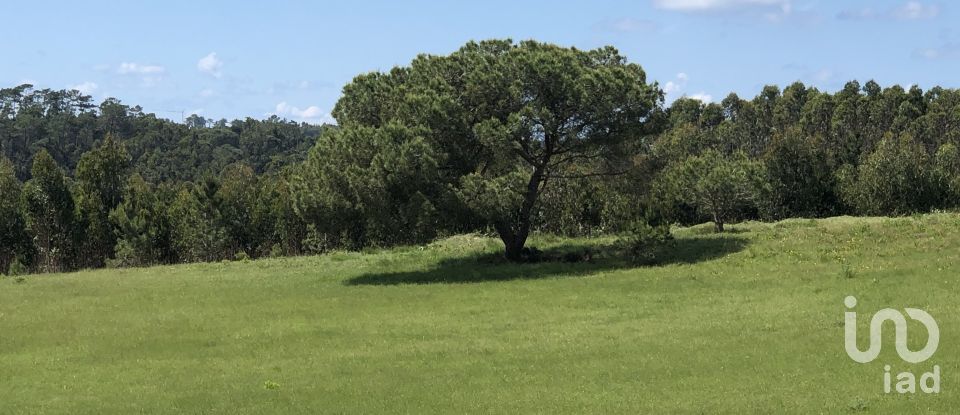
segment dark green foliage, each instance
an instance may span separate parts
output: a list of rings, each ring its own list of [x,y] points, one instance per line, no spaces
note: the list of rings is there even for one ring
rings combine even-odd
[[[254,218],[259,190],[258,180],[252,168],[244,164],[233,164],[224,169],[219,178],[219,185],[215,194],[215,204],[219,209],[219,220],[226,234],[227,248],[228,252],[235,252],[255,253],[264,237],[265,230],[261,228],[262,224],[254,223]]]
[[[626,234],[618,242],[632,260],[642,264],[652,264],[656,263],[673,240],[670,230],[669,224],[662,223],[658,224],[652,224],[647,221],[639,221],[634,224]]]
[[[320,139],[295,179],[293,195],[297,212],[319,232],[326,234],[331,247],[359,248],[370,244],[381,245],[425,242],[435,237],[442,219],[437,205],[449,204],[453,198],[440,177],[437,152],[412,130],[396,123],[392,123],[380,128],[361,126],[329,131]]]
[[[229,246],[233,241],[228,239],[226,230],[222,225],[222,217],[215,204],[216,184],[208,179],[196,185],[186,184],[177,192],[168,208],[168,216],[170,221],[171,237],[171,245],[177,257],[180,262],[206,262],[226,258],[233,253]]]
[[[839,173],[841,193],[845,201],[855,208],[858,213],[869,215],[901,215],[926,211],[938,205],[938,191],[935,180],[935,171],[925,149],[909,134],[894,135],[889,134],[880,141],[876,150],[867,156],[862,164],[856,169],[849,167]]]
[[[708,150],[699,155],[690,157],[666,169],[660,177],[658,183],[658,194],[667,202],[680,202],[695,207],[702,215],[706,215],[713,221],[717,232],[723,232],[725,223],[735,218],[737,213],[755,207],[762,184],[762,168],[760,164],[749,160],[741,153],[731,156],[725,156],[715,150]]]
[[[19,257],[13,259],[6,271],[6,275],[13,277],[24,275],[29,273],[29,267],[22,262]],[[23,278],[16,280],[18,283],[23,282]]]
[[[113,255],[116,243],[116,237],[109,219],[110,212],[122,202],[124,187],[130,168],[130,157],[123,145],[109,133],[103,143],[95,149],[82,155],[76,171],[77,197],[82,223],[81,227],[85,229],[81,246],[80,266],[102,267],[104,261]]]
[[[0,273],[4,273],[8,270],[18,257],[29,257],[32,253],[32,244],[26,230],[26,224],[21,209],[20,202],[22,185],[16,178],[13,165],[6,158],[0,157]]]
[[[811,140],[806,139],[797,128],[791,128],[783,134],[776,135],[762,158],[765,167],[765,171],[768,187],[760,195],[758,202],[763,217],[776,220],[793,217],[820,217],[834,214],[837,210],[837,197],[834,192],[835,186],[826,154]]]
[[[172,246],[170,221],[167,211],[167,205],[172,199],[171,190],[166,188],[156,189],[146,183],[139,174],[134,174],[128,180],[125,186],[121,203],[109,215],[110,222],[115,229],[117,240],[113,265],[125,267],[140,266],[172,262],[175,257]]]
[[[73,196],[68,186],[66,177],[51,156],[46,151],[42,150],[36,154],[31,171],[32,179],[25,184],[22,191],[21,202],[28,230],[33,237],[37,253],[36,266],[41,272],[56,272],[71,268],[71,261],[80,235]]]
[[[960,151],[956,145],[952,143],[945,143],[939,148],[934,157],[935,169],[933,173],[934,187],[940,190],[942,198],[940,202],[940,207],[947,208],[960,206]]]
[[[449,56],[420,55],[407,67],[394,68],[391,72],[361,75],[347,86],[333,113],[343,129],[341,136],[319,142],[308,169],[319,170],[318,164],[334,160],[336,173],[316,174],[305,182],[321,183],[304,197],[326,197],[324,201],[301,207],[319,206],[351,219],[351,229],[337,230],[355,244],[392,242],[384,237],[397,233],[419,240],[433,236],[423,230],[450,229],[439,222],[434,210],[455,212],[465,207],[497,232],[505,245],[507,258],[518,259],[531,229],[541,193],[550,181],[567,179],[567,166],[588,160],[604,172],[620,167],[614,161],[628,140],[639,138],[645,132],[646,122],[661,101],[661,91],[647,83],[642,67],[629,63],[612,47],[586,51],[529,41],[495,40],[469,43]],[[362,198],[372,189],[391,202],[384,211]],[[399,172],[377,173],[377,163],[397,159]],[[360,174],[371,178],[366,183],[349,177]],[[421,169],[413,180],[404,180],[413,169]],[[337,151],[348,153],[347,157],[336,156]]]
[[[303,242],[308,232],[307,226],[303,218],[297,214],[290,178],[291,174],[289,169],[280,173],[260,177],[260,190],[259,197],[254,215],[253,222],[262,233],[263,238],[260,242],[259,254],[267,254],[271,256],[290,255],[297,255],[307,252],[303,247]]]
[[[109,98],[98,105],[77,91],[35,90],[29,85],[0,90],[0,161],[0,193],[0,273],[16,265],[22,272],[70,270],[83,267],[122,266],[289,255],[402,244],[425,244],[441,236],[469,232],[498,233],[510,259],[550,259],[524,245],[532,231],[569,235],[629,234],[635,256],[650,259],[648,246],[661,246],[662,222],[641,220],[657,214],[684,225],[713,220],[718,231],[729,221],[852,214],[901,215],[960,206],[960,91],[936,87],[929,90],[853,82],[831,94],[797,83],[782,88],[767,85],[752,99],[730,94],[718,104],[683,98],[662,109],[662,92],[647,80],[644,71],[610,47],[586,51],[530,41],[495,40],[469,43],[448,56],[419,55],[407,66],[361,75],[346,85],[334,112],[340,126],[312,126],[279,119],[216,121],[193,115],[180,125]]]
[[[205,175],[217,175],[226,165],[244,161],[258,173],[277,171],[283,167],[303,160],[308,150],[325,127],[294,123],[274,117],[262,121],[252,119],[214,122],[194,115],[187,124],[179,124],[144,113],[138,106],[130,107],[115,99],[107,99],[96,107],[91,98],[76,91],[34,90],[31,85],[22,85],[14,88],[0,89],[0,154],[14,162],[17,178],[28,180],[31,160],[40,149],[45,149],[67,173],[74,174],[84,153],[92,150],[109,135],[124,145],[131,158],[133,170],[151,182],[174,180],[195,180]]]

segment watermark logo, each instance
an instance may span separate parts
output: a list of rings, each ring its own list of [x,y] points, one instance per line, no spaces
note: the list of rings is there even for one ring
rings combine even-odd
[[[927,331],[927,341],[924,347],[917,351],[909,350],[907,343],[908,335],[906,318],[900,311],[888,308],[875,313],[870,322],[869,346],[864,352],[857,347],[857,312],[853,311],[857,304],[856,297],[848,296],[843,300],[848,311],[845,312],[845,350],[849,357],[858,363],[868,363],[873,361],[880,355],[883,323],[890,320],[894,325],[895,333],[895,347],[900,358],[909,363],[921,363],[933,356],[939,345],[940,334],[938,325],[932,316],[924,310],[912,308],[904,308],[907,316],[923,324]],[[919,388],[925,393],[940,393],[940,366],[934,365],[932,372],[921,374]],[[897,381],[895,388],[898,393],[915,393],[917,385],[916,377],[910,372],[901,372],[896,377]],[[891,381],[890,365],[885,365],[884,370],[884,393],[891,393]]]

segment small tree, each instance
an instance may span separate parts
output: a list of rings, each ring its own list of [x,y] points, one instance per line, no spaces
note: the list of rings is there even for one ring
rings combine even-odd
[[[909,133],[896,136],[888,133],[881,141],[873,152],[855,169],[847,167],[838,171],[838,181],[844,201],[854,207],[858,213],[872,215],[900,215],[927,211],[936,204],[937,197],[933,181],[934,169],[930,169],[928,153]]]
[[[138,174],[134,174],[128,180],[123,193],[122,201],[109,215],[109,220],[117,235],[117,242],[114,255],[116,259],[115,266],[141,266],[169,262],[174,256],[171,245],[171,232],[165,204],[166,198],[157,196],[163,193],[153,188]]]
[[[109,220],[109,213],[121,203],[127,176],[129,174],[131,159],[123,144],[114,138],[112,134],[108,134],[100,146],[82,155],[78,165],[76,174],[78,193],[77,200],[86,230],[83,246],[84,256],[83,260],[87,265],[101,266],[105,260],[113,255],[116,242],[116,236]]]
[[[685,203],[696,208],[700,214],[710,216],[713,220],[716,232],[723,232],[725,223],[733,218],[736,212],[755,204],[756,197],[761,184],[761,169],[758,163],[749,160],[742,153],[727,157],[713,150],[708,150],[700,155],[690,157],[677,164],[667,168],[660,176],[658,186],[659,193],[671,201]]]
[[[76,229],[75,203],[63,172],[49,154],[45,150],[41,150],[35,155],[31,172],[33,177],[24,186],[21,198],[23,208],[26,218],[27,228],[32,237],[39,256],[38,264],[42,272],[58,272],[68,267],[74,245]]]
[[[221,223],[231,244],[228,248],[234,253],[242,251],[249,255],[256,255],[255,251],[259,241],[263,239],[263,230],[256,228],[253,219],[259,190],[258,179],[252,168],[245,164],[238,163],[227,166],[220,174],[220,185],[215,195],[217,207],[219,205]]]
[[[940,205],[945,208],[954,208],[960,206],[960,151],[953,143],[944,143],[938,150],[935,156],[935,169],[934,174],[939,193],[942,195]]]
[[[30,241],[26,233],[25,221],[20,208],[21,184],[16,177],[13,165],[8,159],[0,157],[0,273],[6,273],[18,256],[22,258],[30,252]]]
[[[178,191],[168,208],[171,230],[171,244],[180,260],[184,262],[193,262],[212,261],[232,255],[226,245],[227,241],[226,232],[220,225],[219,212],[213,204],[212,195],[216,191],[214,185],[208,181],[197,185],[188,184]]]
[[[827,155],[818,149],[811,140],[805,139],[799,129],[793,128],[774,138],[768,147],[763,159],[769,190],[762,195],[762,212],[765,217],[775,219],[791,217],[814,217],[832,214],[830,207],[836,205],[836,195],[834,191],[834,178],[830,175],[831,170],[828,164]]]

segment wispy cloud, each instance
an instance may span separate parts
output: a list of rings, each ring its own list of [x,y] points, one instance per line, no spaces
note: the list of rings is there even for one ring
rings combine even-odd
[[[133,62],[122,62],[116,69],[116,73],[123,76],[139,77],[142,87],[151,87],[155,86],[161,82],[166,72],[166,68],[162,66],[154,64],[144,64]]]
[[[908,20],[915,20],[936,18],[940,13],[940,6],[935,4],[925,5],[918,1],[911,1],[893,11],[893,15],[899,19]]]
[[[766,21],[776,23],[791,20],[806,22],[819,20],[817,14],[802,10],[798,12],[793,5],[792,0],[652,0],[653,6],[658,9],[691,14],[706,14],[727,15],[738,14],[746,17],[761,18]]]
[[[675,77],[675,79],[669,81],[665,84],[663,88],[664,92],[668,97],[672,95],[676,94],[680,92],[684,89],[689,78],[687,74],[683,72],[679,72]]]
[[[331,115],[317,106],[309,106],[303,109],[290,105],[285,101],[277,104],[274,112],[266,115],[276,115],[285,118],[292,119],[296,121],[305,122],[313,124],[333,124],[335,122]]]
[[[844,20],[875,20],[879,19],[902,20],[922,20],[933,19],[939,16],[942,8],[937,4],[925,4],[919,1],[909,1],[901,5],[890,8],[879,8],[869,7],[843,10],[837,14],[838,18]]]
[[[790,0],[653,0],[654,6],[660,9],[685,12],[707,12],[751,8],[782,8],[790,6]]]
[[[98,86],[95,82],[87,81],[80,84],[69,86],[67,89],[76,90],[85,95],[90,95],[98,89]]]
[[[698,92],[700,93],[696,93],[688,95],[685,97],[692,99],[698,100],[704,103],[711,103],[713,100],[711,95],[707,94],[704,92]]]
[[[685,72],[680,72],[675,75],[674,79],[666,82],[663,87],[663,90],[666,96],[666,101],[670,103],[680,98],[687,98],[696,99],[706,103],[712,102],[712,96],[703,91],[690,94],[686,93],[687,83],[688,85],[689,77]]]
[[[929,60],[950,59],[960,57],[960,42],[948,41],[938,47],[928,48],[919,48],[913,51],[912,55],[916,58]]]
[[[219,78],[222,76],[222,71],[223,63],[217,56],[216,52],[212,52],[200,59],[197,63],[197,67],[199,71],[210,75]]]
[[[653,0],[653,5],[659,9],[680,11],[687,12],[706,12],[722,10],[727,10],[741,8],[778,6],[791,3],[786,0]]]
[[[157,65],[148,65],[130,62],[122,62],[117,69],[117,73],[124,75],[128,75],[132,74],[139,75],[155,75],[162,74],[166,71],[164,67]]]
[[[266,93],[272,95],[284,95],[293,91],[305,91],[318,88],[318,86],[307,80],[303,80],[299,81],[279,81],[274,83],[266,89]]]
[[[826,67],[810,67],[805,64],[794,63],[781,66],[783,70],[789,71],[798,74],[796,79],[810,86],[821,88],[830,88],[842,86],[841,81],[841,74],[833,69]]]

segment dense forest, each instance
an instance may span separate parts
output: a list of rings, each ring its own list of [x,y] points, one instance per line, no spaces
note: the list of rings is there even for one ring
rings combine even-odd
[[[666,105],[661,87],[611,47],[587,51],[528,41],[505,41],[472,42],[448,56],[421,55],[407,66],[360,75],[347,85],[333,112],[338,126],[314,126],[277,119],[214,121],[195,116],[176,124],[109,98],[98,105],[77,91],[35,90],[29,85],[0,90],[0,272],[19,273],[320,253],[329,250],[426,243],[442,235],[476,231],[499,235],[511,260],[524,260],[530,251],[524,246],[530,231],[570,235],[625,234],[642,250],[648,241],[662,239],[670,223],[712,222],[720,233],[729,222],[841,215],[901,215],[960,206],[960,91],[937,87],[927,90],[852,81],[835,94],[795,83],[785,87],[767,86],[750,100],[731,94],[717,104],[682,98]]]

